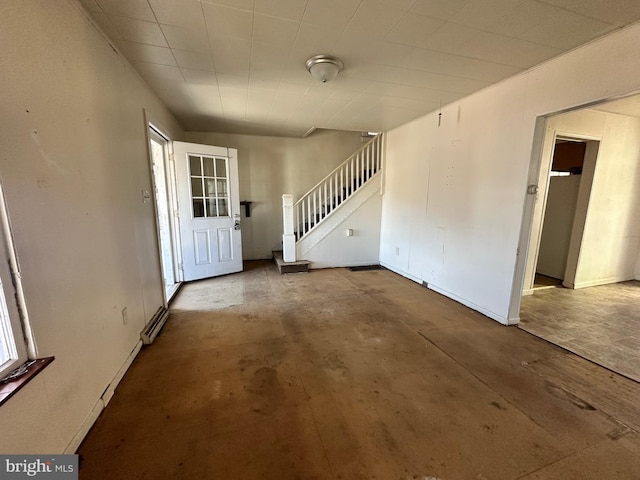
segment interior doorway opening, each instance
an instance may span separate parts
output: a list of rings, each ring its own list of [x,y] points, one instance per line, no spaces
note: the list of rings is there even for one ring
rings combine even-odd
[[[637,306],[640,301],[640,95],[539,119],[536,130],[538,142],[533,154],[529,180],[530,188],[524,215],[522,245],[527,256],[520,265],[521,290],[515,313],[523,329],[621,374],[640,381],[640,336],[633,333],[640,330],[640,316]]]
[[[535,254],[536,260],[531,289],[535,290],[563,285],[569,288],[574,287],[588,210],[592,185],[600,144],[599,140],[572,137],[554,133],[553,146],[550,162],[544,162],[549,165],[541,174],[546,175],[545,187],[546,197],[542,203],[542,224]]]

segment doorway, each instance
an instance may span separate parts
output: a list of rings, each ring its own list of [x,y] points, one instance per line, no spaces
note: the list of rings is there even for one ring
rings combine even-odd
[[[163,279],[165,302],[169,302],[178,290],[180,279],[180,273],[177,268],[176,255],[177,251],[174,232],[174,220],[171,212],[175,211],[174,204],[175,184],[174,177],[169,160],[169,139],[154,126],[149,123],[149,143],[156,216],[160,254],[160,260]]]
[[[640,146],[640,97],[632,97],[612,103],[597,105],[541,119],[536,132],[540,143],[532,164],[530,182],[534,188],[537,177],[538,193],[531,187],[524,219],[530,222],[529,235],[522,240],[529,242],[517,314],[523,329],[610,369],[640,381],[637,374],[640,363],[640,336],[634,334],[640,327],[640,317],[637,306],[640,301]],[[573,150],[573,157],[582,158],[582,162],[562,167],[561,149]],[[544,286],[534,280],[537,272],[539,280],[547,280]]]
[[[575,284],[575,280],[593,180],[600,144],[600,140],[572,137],[556,133],[553,136],[553,147],[549,164],[549,171],[545,168],[546,197],[541,204],[542,223],[535,256],[535,268],[531,286],[534,291],[543,288],[552,288],[561,284],[572,289]]]

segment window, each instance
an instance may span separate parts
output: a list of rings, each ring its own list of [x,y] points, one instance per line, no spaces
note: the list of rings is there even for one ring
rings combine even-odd
[[[219,157],[210,157],[190,154],[189,159],[193,216],[194,218],[203,217],[229,217],[229,209],[228,170],[227,158]]]
[[[0,184],[0,333],[0,378],[4,377],[11,371],[27,361],[29,352],[35,357],[35,348],[28,349],[29,339],[31,339],[31,333],[26,322],[26,310],[22,304],[22,291],[18,271],[18,263],[13,244],[3,191]]]

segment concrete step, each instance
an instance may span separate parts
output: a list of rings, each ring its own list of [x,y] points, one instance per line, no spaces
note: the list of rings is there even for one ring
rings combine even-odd
[[[283,251],[273,251],[273,257],[276,264],[281,274],[296,273],[307,273],[309,268],[309,261],[304,260],[300,260],[295,262],[285,262],[283,258]]]

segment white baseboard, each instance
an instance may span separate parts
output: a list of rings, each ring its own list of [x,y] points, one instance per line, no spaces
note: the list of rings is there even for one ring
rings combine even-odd
[[[101,398],[102,398],[105,407],[107,406],[113,396],[118,385],[130,367],[136,357],[140,351],[142,346],[142,342],[141,340],[136,343],[134,348],[129,355],[121,367],[104,392]]]
[[[640,273],[636,273],[635,276],[635,280],[636,280],[640,281]]]
[[[310,261],[309,268],[310,269],[342,268],[343,268],[374,265],[379,263],[378,258],[372,259],[370,260],[355,262],[334,263],[328,262],[318,262]]]
[[[523,289],[522,292],[522,296],[526,296],[533,295],[534,293],[534,289]]]
[[[423,283],[421,279],[409,273],[395,267],[385,262],[380,261],[380,265],[396,273],[417,283],[421,284]]]
[[[623,282],[631,280],[637,279],[637,275],[633,276],[626,276],[612,277],[601,279],[592,280],[584,282],[580,282],[572,284],[565,284],[563,281],[563,286],[570,288],[578,289],[596,286]]]
[[[65,454],[75,454],[80,445],[104,408],[104,401],[100,398],[84,421],[81,426],[63,452]]]
[[[102,411],[113,397],[115,390],[138,354],[142,346],[142,341],[138,341],[133,349],[121,367],[107,387],[101,397],[96,403],[64,451],[65,454],[71,454],[75,453],[89,431],[92,427]]]
[[[427,284],[426,287],[436,292],[470,308],[504,325],[514,325],[520,322],[520,318],[508,319],[498,314],[456,295],[432,284]],[[424,284],[422,280],[408,273],[398,269],[384,262],[380,262],[381,265],[394,272],[420,284]]]
[[[498,314],[492,311],[467,300],[459,296],[432,284],[428,284],[428,288],[470,308],[504,325],[518,324],[519,318],[509,320],[505,317]]]

